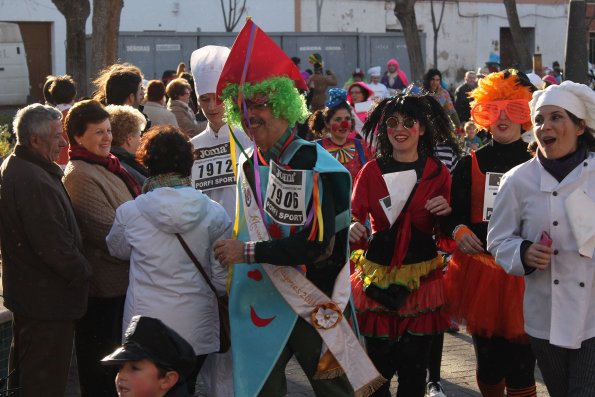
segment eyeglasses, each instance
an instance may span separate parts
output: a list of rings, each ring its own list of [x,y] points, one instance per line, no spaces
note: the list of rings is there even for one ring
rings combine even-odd
[[[471,115],[476,124],[484,127],[488,127],[496,122],[500,116],[501,112],[504,111],[509,120],[515,123],[522,124],[531,120],[531,115],[529,105],[527,100],[519,99],[509,100],[488,101],[475,105],[471,111]]]
[[[272,106],[268,98],[265,98],[261,99],[245,100],[245,103],[246,109],[254,111],[254,110],[259,111],[263,110]]]
[[[387,118],[385,123],[388,128],[398,128],[399,125],[402,125],[404,128],[409,129],[413,127],[417,122],[418,121],[414,119],[409,117],[406,117],[401,120],[399,118],[395,117],[391,117]]]

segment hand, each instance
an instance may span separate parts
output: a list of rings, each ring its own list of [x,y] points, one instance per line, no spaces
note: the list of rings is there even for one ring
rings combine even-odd
[[[241,263],[245,261],[244,256],[244,243],[238,240],[219,240],[213,245],[213,249],[215,257],[220,263],[223,266],[228,266],[237,263]]]
[[[441,216],[449,215],[453,211],[449,204],[447,200],[442,196],[438,196],[428,200],[425,205],[425,209],[434,215]]]
[[[539,270],[543,270],[549,266],[551,256],[553,249],[547,246],[537,243],[532,243],[529,247],[525,252],[523,258],[523,262],[528,266],[539,269]]]
[[[464,253],[469,255],[474,254],[479,254],[484,252],[483,244],[477,236],[469,229],[465,226],[462,227],[466,229],[462,233],[458,233],[455,240],[458,248]]]
[[[368,238],[368,229],[359,222],[355,222],[350,225],[349,241],[352,245]]]

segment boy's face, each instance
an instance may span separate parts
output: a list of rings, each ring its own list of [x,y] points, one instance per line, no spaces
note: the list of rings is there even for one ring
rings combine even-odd
[[[174,382],[168,375],[173,374],[178,375],[173,371],[168,372],[165,377],[159,379],[157,366],[151,361],[147,359],[137,361],[133,361],[125,362],[120,369],[115,379],[115,383],[118,396],[123,397],[160,397],[165,395],[170,388],[174,386],[177,381],[177,375]]]

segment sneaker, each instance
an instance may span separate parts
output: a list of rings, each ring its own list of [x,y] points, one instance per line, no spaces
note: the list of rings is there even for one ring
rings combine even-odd
[[[428,397],[446,397],[446,396],[440,383],[441,382],[428,382],[426,388],[426,392],[425,396]]]

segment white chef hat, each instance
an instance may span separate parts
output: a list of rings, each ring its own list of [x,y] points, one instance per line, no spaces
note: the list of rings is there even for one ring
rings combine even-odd
[[[529,103],[531,110],[531,118],[534,123],[536,111],[543,106],[548,105],[553,105],[558,106],[572,113],[580,119],[584,120],[588,127],[595,130],[595,92],[586,85],[564,80],[560,85],[551,85],[544,90],[534,91],[532,100]]]
[[[368,73],[371,76],[380,76],[381,74],[381,67],[379,66],[376,66],[369,68]]]
[[[218,81],[225,63],[230,52],[230,48],[210,45],[199,48],[192,53],[190,62],[191,70],[194,79],[195,89],[198,96],[209,93],[216,93]]]

